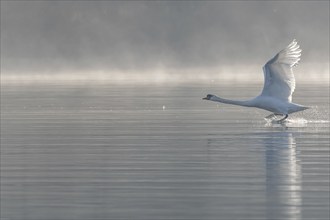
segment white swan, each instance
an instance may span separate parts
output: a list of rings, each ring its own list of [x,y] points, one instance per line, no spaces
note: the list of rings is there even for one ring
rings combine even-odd
[[[288,114],[304,110],[310,108],[298,104],[292,103],[292,97],[295,87],[295,79],[291,68],[297,65],[301,55],[301,50],[295,38],[286,48],[282,50],[273,58],[266,63],[263,68],[264,76],[264,86],[260,95],[250,100],[242,101],[238,101],[225,99],[209,94],[203,99],[218,102],[249,107],[254,107],[266,110],[273,113],[265,118],[272,118],[278,115],[282,115],[285,117],[278,121],[280,122],[284,121],[288,116]]]

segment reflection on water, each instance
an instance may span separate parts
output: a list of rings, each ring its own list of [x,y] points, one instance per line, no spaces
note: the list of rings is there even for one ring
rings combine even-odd
[[[275,219],[281,216],[286,219],[301,219],[301,169],[299,155],[294,137],[291,132],[283,132],[267,133],[264,142],[266,149],[266,153],[265,157],[266,161],[266,185],[267,207],[267,213],[268,219]]]
[[[188,87],[175,86],[167,87],[151,86],[147,87],[91,85],[82,86],[6,86],[1,88],[1,219],[26,220],[42,220],[137,219],[142,220],[175,219],[203,220],[266,219],[329,219],[329,124],[319,121],[329,121],[325,113],[322,117],[316,116],[302,126],[289,124],[264,126],[264,113],[254,109],[245,109],[232,106],[217,106],[212,103],[202,102],[201,98],[212,88],[203,85]],[[318,112],[328,112],[326,92],[320,89],[304,94],[296,94],[295,98],[310,100],[314,103],[296,102],[319,106]],[[254,96],[256,88],[252,86],[244,89],[246,98]],[[224,97],[233,95],[233,88],[221,88]],[[236,96],[242,98],[238,88]]]

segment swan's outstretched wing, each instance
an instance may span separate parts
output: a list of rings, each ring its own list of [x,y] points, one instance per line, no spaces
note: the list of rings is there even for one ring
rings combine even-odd
[[[291,102],[292,98],[292,94],[295,88],[295,78],[292,71],[292,67],[298,64],[299,59],[300,61],[301,51],[297,43],[294,39],[286,48],[281,51],[273,58],[267,62],[263,68],[264,74],[264,87],[261,94],[263,96],[269,96],[274,97],[281,100]]]

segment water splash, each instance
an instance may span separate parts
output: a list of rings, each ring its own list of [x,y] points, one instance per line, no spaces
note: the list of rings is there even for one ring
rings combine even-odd
[[[268,119],[265,118],[266,122],[265,126],[270,127],[278,126],[291,127],[306,127],[309,121],[303,118],[295,118],[287,119],[283,121],[279,121],[279,119],[275,117],[274,118]]]
[[[328,120],[313,120],[315,119],[310,120],[305,118],[299,118],[291,118],[284,120],[286,121],[279,122],[278,119],[266,119],[265,118],[266,122],[265,126],[268,127],[277,127],[277,126],[281,127],[285,127],[300,128],[309,126],[324,127],[330,127],[330,121]]]
[[[305,127],[308,125],[325,127],[323,126],[330,126],[329,113],[329,109],[325,108],[321,108],[317,106],[311,106],[311,108],[305,111],[292,114],[285,121],[279,122],[280,119],[284,117],[280,116],[275,116],[271,118],[265,118],[266,122],[266,126],[273,126],[271,127],[278,125],[289,127]]]
[[[284,122],[290,124],[295,124],[299,125],[299,124],[303,125],[309,123],[309,121],[307,119],[303,118],[290,118],[292,119],[288,119]]]
[[[323,124],[330,124],[330,121],[328,120],[309,120],[308,123]]]

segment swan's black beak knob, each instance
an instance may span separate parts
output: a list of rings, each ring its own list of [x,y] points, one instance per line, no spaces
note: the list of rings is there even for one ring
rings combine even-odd
[[[204,98],[202,99],[204,100],[211,100],[211,99],[214,95],[209,94]]]

